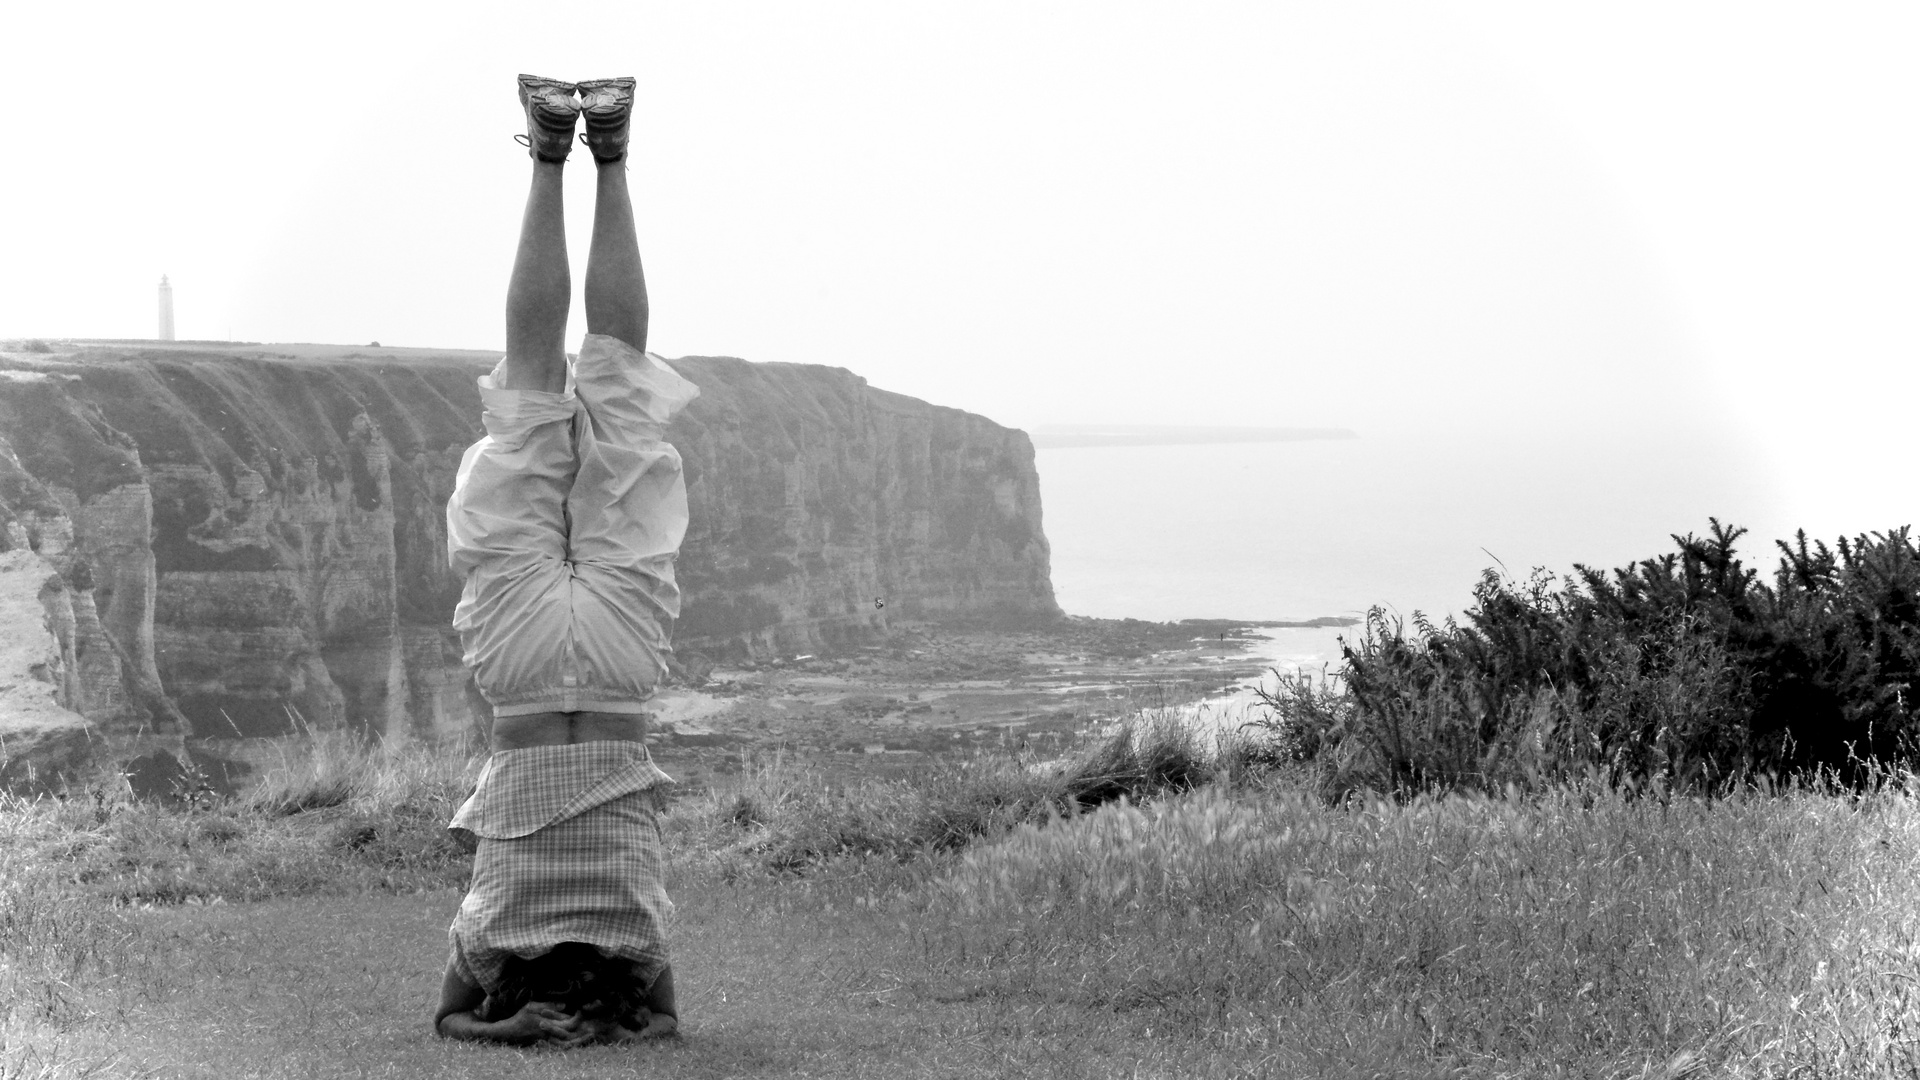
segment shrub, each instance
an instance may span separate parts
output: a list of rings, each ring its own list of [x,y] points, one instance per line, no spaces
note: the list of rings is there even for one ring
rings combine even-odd
[[[1375,608],[1358,641],[1342,643],[1344,664],[1335,683],[1290,679],[1263,693],[1273,729],[1300,753],[1319,760],[1331,796],[1362,787],[1397,792],[1444,789],[1500,790],[1598,773],[1614,784],[1658,784],[1717,791],[1755,778],[1829,771],[1851,785],[1867,782],[1873,766],[1910,765],[1920,731],[1911,704],[1920,680],[1920,556],[1904,529],[1809,545],[1804,533],[1787,545],[1771,586],[1742,564],[1733,547],[1744,531],[1712,521],[1709,537],[1674,537],[1680,550],[1605,574],[1579,565],[1566,579],[1539,570],[1523,584],[1486,572],[1461,623],[1433,624],[1415,613],[1413,630]]]

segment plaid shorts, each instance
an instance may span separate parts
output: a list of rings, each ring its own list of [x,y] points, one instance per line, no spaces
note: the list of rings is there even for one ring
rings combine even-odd
[[[466,663],[497,716],[556,711],[639,712],[661,677],[680,600],[673,564],[689,522],[680,454],[662,438],[667,424],[699,391],[656,356],[641,353],[616,338],[589,334],[561,393],[501,388],[496,373],[479,379],[486,436],[465,451],[447,509],[449,562],[465,584],[452,623],[461,635]]]
[[[448,825],[455,837],[476,849],[472,881],[449,930],[453,967],[465,980],[491,994],[499,991],[503,966],[508,956],[536,957],[565,941],[580,941],[637,964],[644,982],[651,982],[669,962],[665,928],[673,907],[667,896],[653,788],[666,778],[639,742],[598,741],[567,745],[538,746],[495,753],[486,764],[476,790]]]

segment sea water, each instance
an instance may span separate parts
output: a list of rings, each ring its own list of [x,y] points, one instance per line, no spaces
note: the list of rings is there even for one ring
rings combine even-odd
[[[1682,432],[1629,439],[1598,434],[1503,435],[1498,432],[1265,443],[1062,448],[1037,451],[1045,527],[1052,549],[1052,578],[1059,603],[1070,614],[1163,621],[1195,617],[1299,621],[1320,617],[1362,618],[1375,605],[1402,619],[1417,611],[1436,620],[1465,610],[1485,569],[1523,580],[1537,566],[1565,575],[1578,563],[1605,570],[1674,550],[1672,533],[1706,533],[1709,517],[1756,528],[1742,547],[1750,562],[1769,567],[1778,498],[1769,478],[1716,440]],[[1338,665],[1338,637],[1359,632],[1353,628],[1268,630],[1257,651],[1283,670]]]

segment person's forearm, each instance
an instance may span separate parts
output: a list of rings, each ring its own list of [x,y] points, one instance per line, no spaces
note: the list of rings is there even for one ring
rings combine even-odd
[[[536,1037],[530,1037],[522,1033],[505,1031],[505,1023],[481,1021],[471,1012],[454,1012],[441,1018],[435,1026],[442,1037],[470,1041],[494,1041],[508,1043],[524,1043],[534,1041]]]

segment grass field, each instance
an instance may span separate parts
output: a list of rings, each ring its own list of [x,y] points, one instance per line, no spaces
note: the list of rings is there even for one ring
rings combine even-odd
[[[909,779],[859,782],[778,757],[749,762],[729,788],[676,797],[664,818],[679,912],[673,934],[685,1037],[667,1045],[554,1053],[451,1044],[432,1037],[429,1019],[466,863],[439,830],[464,789],[470,761],[420,750],[397,756],[324,742],[248,798],[217,805],[139,806],[107,791],[0,807],[0,1078],[104,1076],[793,1076],[1863,1077],[1920,1075],[1920,910],[1911,900],[1920,858],[1920,807],[1896,786],[1862,798],[1804,789],[1710,801],[1565,789],[1522,799],[1463,798],[1325,805],[1298,774],[1169,762],[1179,754],[1085,746],[1077,768],[1037,774],[1009,758],[945,761]],[[1075,812],[1093,791],[1134,796]]]

